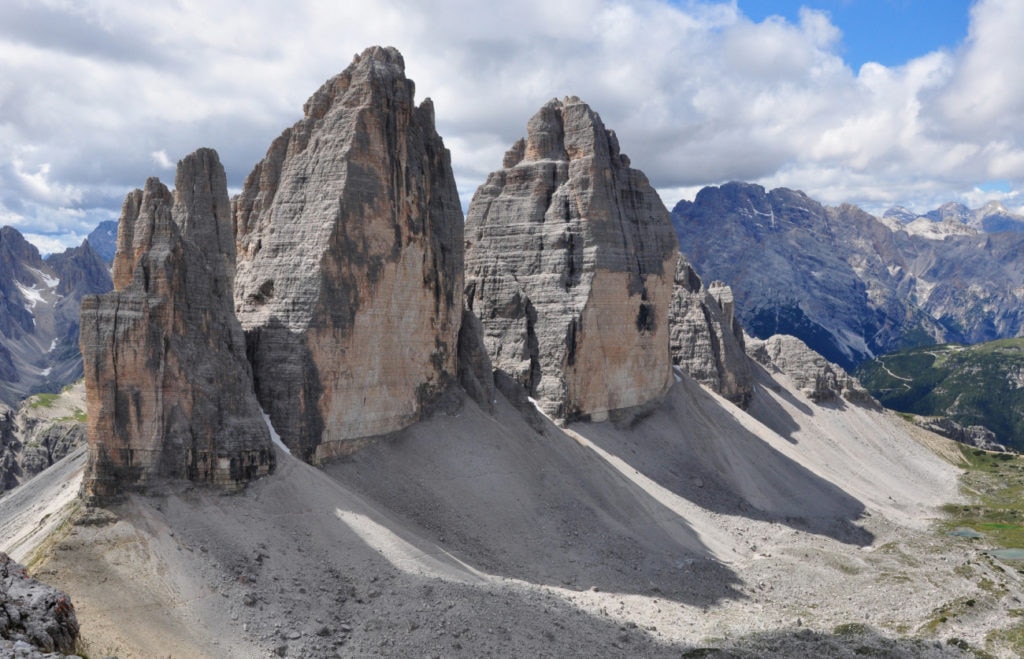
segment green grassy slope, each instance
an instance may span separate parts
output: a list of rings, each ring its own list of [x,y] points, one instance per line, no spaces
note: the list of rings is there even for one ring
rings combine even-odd
[[[902,412],[934,416],[948,416],[962,425],[982,425],[993,431],[999,442],[1017,450],[1024,450],[1024,338],[1014,338],[970,346],[950,345],[928,346],[892,353],[862,364],[855,373],[865,387],[887,407]]]

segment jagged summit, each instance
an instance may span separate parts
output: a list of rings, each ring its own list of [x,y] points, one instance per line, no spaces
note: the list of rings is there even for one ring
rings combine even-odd
[[[326,82],[304,105],[305,117],[280,135],[247,179],[232,208],[238,247],[235,307],[246,334],[258,395],[283,440],[303,458],[317,460],[345,450],[349,440],[390,432],[414,422],[457,375],[456,352],[462,309],[461,297],[463,270],[462,214],[448,153],[435,129],[432,102],[414,103],[414,83],[405,77],[403,59],[395,48],[371,47],[358,56],[346,70]]]
[[[547,413],[566,418],[606,416],[609,411],[643,404],[661,396],[671,383],[667,316],[677,249],[667,212],[645,176],[621,153],[615,133],[606,129],[598,114],[576,97],[548,101],[528,122],[527,137],[516,142],[504,157],[502,169],[493,172],[475,194],[466,219],[466,292],[468,305],[482,320],[486,346],[494,366],[522,384]]]
[[[215,150],[202,149],[179,161],[174,194],[156,178],[147,179],[144,189],[130,192],[123,205],[114,268],[115,291],[83,299],[81,345],[85,369],[90,467],[84,487],[87,495],[103,499],[163,477],[185,478],[233,489],[274,468],[274,453],[252,387],[242,330],[232,312],[232,276],[234,253],[225,175]]]
[[[913,235],[940,240],[951,235],[975,235],[982,233],[1024,232],[1024,217],[1008,209],[999,201],[992,199],[979,208],[972,209],[959,202],[948,202],[937,208],[921,214],[917,214],[901,206],[891,208],[883,213],[882,220],[894,230],[903,230]]]

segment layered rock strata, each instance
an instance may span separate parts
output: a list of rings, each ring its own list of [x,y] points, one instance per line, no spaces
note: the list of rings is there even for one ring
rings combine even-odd
[[[522,384],[547,414],[563,418],[604,418],[609,411],[640,405],[660,397],[671,384],[668,313],[672,292],[677,243],[666,209],[644,175],[630,165],[613,132],[606,129],[597,113],[576,97],[549,101],[528,123],[528,137],[520,140],[506,153],[501,170],[493,172],[475,194],[466,219],[466,302],[483,323],[485,345],[495,368]]]
[[[395,49],[375,47],[362,52],[344,72],[326,82],[304,105],[305,117],[278,137],[247,179],[233,207],[238,250],[235,308],[246,334],[258,395],[284,442],[302,458],[315,461],[348,451],[349,440],[394,431],[415,422],[458,374],[456,357],[462,309],[463,268],[462,213],[448,153],[435,129],[432,102],[414,103],[414,83],[405,77],[403,57]]]
[[[731,288],[722,282],[712,282],[706,289],[698,275],[684,256],[680,255],[676,265],[673,294],[669,313],[670,345],[673,363],[695,379],[741,407],[746,407],[753,393],[753,378],[745,348],[744,333],[734,314],[734,303]]]
[[[81,345],[84,362],[90,462],[84,487],[87,495],[106,498],[131,487],[142,487],[156,477],[185,478],[233,489],[273,469],[274,457],[270,437],[253,390],[242,330],[233,314],[232,280],[235,248],[224,171],[214,150],[202,149],[179,162],[173,195],[157,178],[150,178],[143,189],[128,194],[122,209],[113,275],[115,291],[83,299]]]
[[[836,364],[830,362],[810,348],[798,338],[787,335],[775,335],[765,340],[751,339],[747,341],[747,351],[751,358],[765,366],[785,373],[797,389],[811,400],[818,403],[835,402],[843,399],[863,405],[874,407],[879,405],[858,380]]]

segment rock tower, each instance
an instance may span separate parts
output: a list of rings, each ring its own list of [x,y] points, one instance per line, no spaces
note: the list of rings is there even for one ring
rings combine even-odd
[[[393,48],[369,47],[345,71],[325,83],[304,105],[305,117],[278,137],[248,177],[233,207],[238,253],[235,306],[246,335],[258,396],[282,438],[299,456],[315,462],[347,451],[355,439],[394,431],[415,422],[458,374],[456,358],[462,310],[463,269],[462,214],[448,153],[435,129],[432,102],[414,103],[414,83],[405,77],[403,56]]]
[[[670,311],[670,343],[673,362],[692,377],[741,407],[745,408],[753,395],[753,376],[746,351],[743,331],[734,314],[734,302],[731,288],[722,282],[712,282],[707,288],[685,257],[680,254],[675,271],[675,284]]]
[[[611,411],[643,404],[662,396],[671,384],[668,314],[678,244],[666,209],[642,172],[632,169],[613,132],[606,129],[597,113],[576,97],[550,101],[528,122],[528,135],[507,151],[501,169],[492,173],[475,194],[466,219],[466,302],[483,323],[485,343],[493,365],[520,383],[547,413],[562,418],[603,418]]]
[[[232,279],[235,249],[224,170],[215,151],[201,148],[178,163],[174,194],[155,177],[127,196],[122,209],[113,274],[115,291],[82,299],[81,344],[85,372],[90,463],[84,487],[86,495],[105,499],[129,488],[144,487],[156,477],[186,478],[234,489],[274,468],[274,456],[268,431],[252,388],[252,375],[246,359],[244,335],[233,313]]]

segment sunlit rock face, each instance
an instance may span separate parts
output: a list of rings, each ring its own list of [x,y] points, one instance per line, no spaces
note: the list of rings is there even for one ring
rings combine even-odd
[[[616,134],[606,129],[597,113],[575,97],[549,101],[528,123],[527,138],[517,142],[507,153],[502,164],[475,193],[466,221],[466,302],[483,323],[485,345],[494,366],[522,384],[546,413],[562,418],[603,418],[611,411],[643,404],[662,396],[671,383],[667,314],[672,292],[677,243],[666,209],[643,173],[630,167],[629,159],[620,152]]]
[[[235,252],[225,174],[215,150],[202,149],[179,161],[173,194],[157,178],[149,178],[143,190],[134,190],[125,199],[118,228],[118,248],[113,267],[114,292],[82,300],[81,343],[85,375],[90,459],[85,484],[86,495],[101,498],[114,496],[127,489],[142,488],[159,478],[184,478],[232,489],[272,470],[275,462],[269,435],[252,388],[252,375],[246,358],[244,334],[233,313],[232,279]]]
[[[404,62],[397,49],[374,47],[362,52],[344,72],[326,82],[305,104],[305,117],[277,138],[249,176],[233,206],[238,253],[235,306],[246,335],[258,395],[284,442],[305,459],[315,461],[348,451],[355,439],[394,431],[415,422],[458,374],[456,359],[462,310],[463,269],[462,214],[448,153],[435,129],[432,102],[414,103],[414,84],[404,74]]]
[[[879,405],[856,379],[838,365],[830,362],[810,348],[798,338],[787,335],[776,335],[764,340],[752,339],[746,344],[749,356],[766,367],[779,371],[788,376],[795,387],[812,401],[819,403],[837,402],[843,399],[866,406],[875,407]]]

